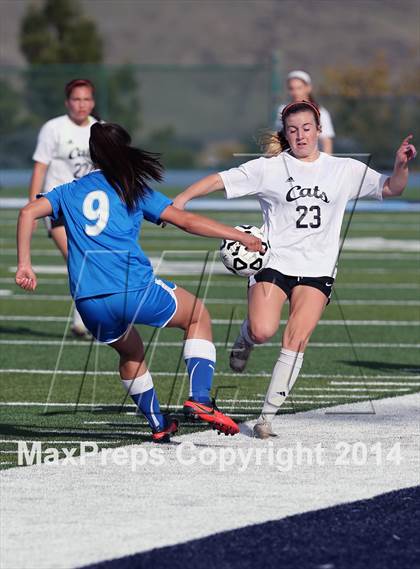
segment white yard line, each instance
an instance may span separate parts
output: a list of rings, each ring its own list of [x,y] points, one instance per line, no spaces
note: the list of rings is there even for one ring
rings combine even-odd
[[[334,285],[336,289],[348,289],[355,290],[359,289],[376,290],[380,289],[401,290],[420,290],[420,285],[415,283],[338,283]],[[246,282],[244,279],[232,278],[233,283],[223,280],[219,280],[211,278],[211,285],[220,286],[228,288],[234,288],[240,290],[244,290],[244,283],[246,287]],[[68,286],[68,279],[40,278],[38,281],[38,285],[51,285],[49,284]],[[188,280],[176,279],[176,283],[181,286],[199,286],[203,287],[206,283],[206,281],[202,282],[197,280]],[[15,284],[14,278],[10,277],[0,277],[0,284]]]
[[[33,248],[35,249],[31,249],[31,255],[35,257],[36,256],[49,257],[53,256],[54,257],[62,257],[61,252],[55,249],[37,249]],[[16,248],[4,248],[0,250],[2,256],[16,256]]]
[[[362,382],[357,382],[351,381],[353,382],[335,381],[331,381],[329,385],[335,385],[340,386],[345,385],[368,386],[382,386],[380,385],[389,386],[408,386],[413,387],[420,386],[420,382],[376,382],[378,381],[372,382],[368,381]]]
[[[296,391],[319,391],[326,392],[324,391],[335,392],[360,392],[360,388],[336,387],[337,388],[325,387],[301,387],[297,386]],[[407,387],[398,387],[393,389],[381,388],[369,388],[368,391],[373,393],[374,392],[406,392],[411,389]],[[377,384],[369,384],[361,382],[360,381],[360,385],[364,386],[369,385],[379,385]],[[404,384],[398,383],[393,384],[397,386],[404,385],[413,385],[405,383]],[[352,382],[348,382],[349,385],[356,385]],[[331,384],[337,384],[340,382],[331,382]],[[383,385],[390,385],[387,383],[383,383]],[[417,384],[413,384],[414,386]]]
[[[331,320],[327,319],[319,321],[318,325],[325,326],[382,326],[386,327],[393,326],[400,326],[404,327],[409,326],[420,326],[420,320],[335,320]],[[0,320],[7,321],[42,322],[66,322],[70,319],[66,316],[43,316],[21,315],[16,315],[0,314]],[[216,318],[212,320],[212,325],[241,325],[244,319],[220,319]],[[285,324],[287,320],[282,320],[280,324]]]
[[[52,429],[45,426],[45,434],[49,435],[53,433],[61,434],[65,431],[65,434],[69,434],[74,433],[75,436],[80,435],[91,435],[93,438],[96,435],[127,435],[137,435],[150,436],[150,431],[143,431],[139,430],[133,431],[124,431],[108,430],[104,431],[100,430],[92,430],[70,429],[64,427],[61,429]],[[0,439],[0,443],[7,443],[10,441],[7,439]],[[40,438],[44,435],[41,429],[39,433]]]
[[[130,409],[137,409],[134,405],[130,403],[126,403],[118,402],[113,404],[105,403],[74,403],[70,402],[66,403],[62,403],[28,402],[9,401],[7,402],[0,402],[0,407],[54,407],[62,408],[73,407],[90,409],[101,408],[105,409],[108,408],[113,409],[117,408]],[[335,403],[326,398],[332,398],[338,401],[348,398],[353,399],[358,399],[354,396],[342,396],[338,393],[333,396],[327,394],[324,399],[320,401],[309,398],[310,394],[299,396],[303,399],[299,401],[294,401],[295,396],[291,395],[291,400],[284,403],[283,407],[288,407],[303,404],[314,404],[318,405],[323,403],[328,404]],[[253,403],[257,402],[262,403],[263,399],[259,400],[231,400],[236,405],[240,405],[244,403]],[[183,405],[170,405],[171,409],[182,409]],[[368,399],[370,396],[363,396],[362,399]],[[223,403],[223,400],[218,400],[219,403]],[[399,390],[387,390],[393,392]],[[4,440],[0,442],[7,442],[6,438]],[[319,398],[323,396],[313,396]],[[48,428],[48,432],[52,432]],[[380,390],[381,394],[384,391]]]
[[[164,260],[159,264],[160,258],[154,257],[149,258],[156,269],[157,274],[174,276],[178,275],[184,277],[190,275],[201,275],[205,267],[203,261],[191,261],[187,260],[179,261],[170,261]],[[55,274],[60,275],[67,274],[67,267],[63,264],[59,264],[53,265],[49,264],[47,265],[34,265],[33,268],[37,275]],[[357,268],[357,274],[376,274],[395,273],[396,267],[388,267],[369,268],[363,267]],[[220,261],[212,265],[212,275],[227,275],[227,270]],[[418,271],[413,262],[413,268],[404,268],[404,273],[413,273],[417,275]],[[8,272],[12,273],[16,273],[16,265],[8,266]],[[340,267],[340,273],[347,271],[354,271],[354,269],[349,267]],[[191,251],[190,254],[195,254],[200,253],[200,251]],[[175,257],[176,252],[171,251],[170,254]],[[179,254],[184,254],[185,252],[179,250]],[[162,254],[169,253],[164,251]],[[243,279],[244,284],[247,282]]]
[[[395,261],[408,260],[419,253],[419,249],[412,243],[414,240],[401,240],[403,243],[407,241],[408,245],[403,245],[411,249],[401,251],[397,253],[364,253],[344,251],[341,256],[341,260],[346,259],[375,260],[380,260]],[[54,249],[37,249],[33,248],[31,252],[32,257],[61,257],[61,252]],[[4,248],[0,250],[1,255],[5,257],[7,256],[16,257],[16,248]],[[143,243],[147,240],[151,242],[161,239],[167,242],[168,235],[162,236],[150,235],[140,241]],[[178,243],[182,246],[185,240],[179,239],[171,239],[172,244]],[[183,251],[176,251],[177,255]],[[175,253],[169,252],[169,255]],[[366,238],[360,238],[364,240]]]
[[[114,426],[119,425],[117,426],[121,427],[121,422],[117,423],[114,421],[83,421],[83,424],[88,425],[103,425]],[[133,422],[127,423],[127,427],[132,427],[138,424],[142,424],[142,426],[145,426],[145,424],[140,422],[142,421],[141,420],[139,416],[139,422]]]
[[[119,376],[118,371],[109,371],[101,370],[97,371],[69,370],[37,369],[7,368],[0,369],[0,373],[17,374],[29,374],[48,375],[54,373],[61,375],[80,375],[84,373],[87,375]],[[301,373],[298,377],[309,379],[328,379],[332,378],[355,379],[361,380],[363,376],[360,375],[336,374],[309,374]],[[231,372],[216,372],[214,376],[227,377],[233,377],[239,380],[245,377],[257,378],[258,377],[271,377],[271,373],[267,372],[257,373],[245,373],[239,374]],[[365,379],[400,379],[405,380],[416,379],[420,379],[420,375],[394,375],[370,374],[364,376]],[[151,370],[152,376],[174,376],[174,372],[161,372]],[[187,372],[182,371],[179,375]]]
[[[0,318],[3,322],[8,321],[13,321],[34,322],[67,322],[70,318],[63,316],[35,316],[29,315],[1,314]]]
[[[56,278],[58,279],[39,278],[41,279],[37,279],[38,286],[39,285],[51,285],[49,284],[68,286],[68,279],[62,279]],[[15,284],[15,282],[14,278],[8,277],[1,277],[0,279],[0,283],[5,284]]]
[[[368,399],[371,397],[368,395],[354,395],[342,394],[338,395],[337,393],[333,394],[324,394],[318,395],[311,394],[312,399],[331,399],[329,398],[338,399]],[[301,399],[308,398],[308,394],[304,395],[301,395],[293,393],[292,392],[291,396],[293,400],[297,399]]]
[[[325,395],[325,397],[331,397],[342,398],[342,392],[353,392],[360,393],[362,387],[365,387],[369,393],[385,393],[408,392],[411,388],[420,386],[420,382],[350,382],[337,382],[331,381],[330,385],[357,385],[361,387],[334,387],[336,388],[325,387],[299,387],[297,388],[295,393],[291,395],[292,399],[299,397],[309,397],[306,395],[298,395],[296,392],[304,391],[311,392],[315,391],[326,392],[334,392],[336,395]],[[93,403],[79,403],[69,402],[55,403],[52,402],[47,405],[53,407],[73,407],[90,408],[94,407],[111,408],[115,408],[121,406],[121,401],[114,403],[103,403],[97,402]],[[0,401],[0,407],[27,407],[45,407],[45,402],[23,401]],[[239,405],[246,403],[262,403],[265,395],[261,395],[259,399],[217,399],[218,403],[229,403]],[[83,421],[87,424],[108,424],[110,421]],[[130,402],[124,404],[124,409],[136,407]],[[171,408],[177,408],[181,409],[183,405],[171,405]],[[319,403],[313,400],[307,400],[304,402]],[[293,405],[289,401],[282,406]],[[380,385],[388,387],[376,387]],[[391,386],[396,386],[391,389],[388,388]],[[314,395],[313,397],[323,397]],[[123,415],[130,414],[125,412]]]
[[[420,306],[420,300],[389,300],[351,299],[340,299],[340,305],[385,306]],[[67,295],[26,294],[12,294],[7,297],[11,300],[28,301],[32,302],[35,301],[39,302],[46,301],[69,301],[73,302],[73,299]],[[239,305],[243,305],[247,304],[247,300],[243,299],[209,298],[205,298],[205,304]]]
[[[373,348],[391,348],[414,349],[420,348],[420,344],[408,343],[377,343],[355,342],[351,343],[347,342],[313,342],[309,344],[308,348],[331,348],[344,347]],[[85,341],[70,340],[64,342],[56,340],[0,340],[0,345],[26,345],[35,346],[39,345],[50,346],[60,346],[62,345],[76,347],[89,347],[89,342]],[[176,342],[158,341],[150,344],[159,347],[183,347],[183,341]],[[279,347],[279,342],[267,342],[263,344],[254,346],[257,348],[274,347]],[[226,344],[226,342],[214,342],[215,347],[225,347],[231,350],[231,344]],[[97,343],[98,346],[106,346],[106,344]],[[145,344],[149,345],[146,340]]]
[[[419,464],[417,435],[420,394],[375,401],[374,412],[362,402],[275,417],[274,428],[283,435],[268,442],[252,439],[249,435],[252,422],[243,425],[241,435],[225,438],[208,431],[175,437],[174,444],[161,447],[163,461],[157,466],[150,459],[135,468],[135,463],[118,464],[106,459],[106,452],[88,457],[84,465],[79,458],[72,464],[54,466],[42,465],[1,471],[2,501],[1,531],[2,569],[42,567],[60,569],[71,568],[195,539],[220,532],[376,496],[382,493],[417,485]],[[351,446],[357,442],[367,449],[367,462],[337,464],[341,443]],[[310,463],[303,458],[297,466],[297,444],[312,450],[319,444],[324,449],[323,460]],[[147,443],[125,447],[126,451],[147,456],[153,445]],[[399,442],[403,462],[387,460],[388,451]],[[223,470],[219,466],[222,457],[234,456],[234,461]],[[382,462],[378,467],[373,450],[382,444]],[[203,465],[199,456],[216,458],[214,465]],[[248,467],[242,467],[240,455],[249,457]],[[98,513],[105,510],[109,514],[96,523]],[[196,460],[187,466],[178,457]],[[276,458],[283,459],[283,470],[279,470]],[[193,442],[198,446],[194,448],[178,445]],[[294,459],[288,471],[286,466],[290,458]],[[90,532],[94,523],[95,540]]]

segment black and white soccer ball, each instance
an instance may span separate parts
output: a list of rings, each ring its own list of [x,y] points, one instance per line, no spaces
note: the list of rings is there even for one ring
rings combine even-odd
[[[265,267],[268,261],[270,253],[270,249],[268,241],[264,240],[264,236],[260,228],[249,225],[242,225],[234,227],[238,230],[254,235],[262,240],[264,247],[264,253],[248,251],[244,245],[237,241],[227,240],[223,240],[220,247],[220,253],[221,259],[226,268],[233,273],[239,276],[244,276],[248,277],[254,275]]]

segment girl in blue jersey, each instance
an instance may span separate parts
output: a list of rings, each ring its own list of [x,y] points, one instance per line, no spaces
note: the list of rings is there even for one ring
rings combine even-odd
[[[85,324],[96,339],[113,347],[120,355],[119,371],[123,385],[151,426],[153,441],[167,441],[178,428],[177,420],[161,413],[151,374],[145,364],[143,343],[133,324],[138,323],[158,327],[171,326],[185,330],[184,355],[190,379],[190,398],[184,403],[184,412],[207,422],[225,434],[236,434],[239,430],[233,420],[219,411],[210,397],[216,357],[215,347],[212,341],[211,321],[207,309],[194,295],[170,282],[156,278],[149,260],[136,241],[144,219],[153,223],[168,222],[190,233],[203,236],[237,240],[254,252],[263,246],[258,238],[204,217],[177,209],[167,197],[147,186],[151,180],[161,181],[163,168],[156,155],[133,147],[129,135],[120,125],[95,123],[91,128],[90,155],[97,169],[82,178],[55,188],[21,210],[18,222],[18,265],[15,282],[25,290],[35,291],[37,281],[31,265],[30,246],[34,220],[48,215],[56,218],[63,215],[68,241],[68,266],[70,291]]]

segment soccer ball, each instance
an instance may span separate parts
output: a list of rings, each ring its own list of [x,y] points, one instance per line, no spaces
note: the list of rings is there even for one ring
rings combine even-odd
[[[220,247],[221,260],[227,269],[236,275],[249,277],[257,273],[265,267],[269,258],[269,243],[265,241],[262,231],[257,227],[249,225],[242,225],[234,227],[238,230],[254,235],[262,240],[265,249],[264,253],[248,251],[244,245],[237,241],[227,240],[223,240]]]

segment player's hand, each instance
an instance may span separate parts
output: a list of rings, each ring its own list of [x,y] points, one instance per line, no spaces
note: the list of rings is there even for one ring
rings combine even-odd
[[[265,252],[265,248],[261,240],[257,237],[253,235],[247,234],[244,233],[243,236],[239,240],[248,250],[254,252],[258,252],[256,251],[263,253]]]
[[[417,154],[416,147],[410,142],[414,135],[410,135],[405,138],[398,149],[396,153],[395,164],[396,167],[407,167],[409,161],[415,158]]]
[[[37,285],[37,277],[33,271],[31,266],[27,267],[18,267],[15,277],[15,281],[18,286],[25,290],[30,291],[34,291]]]

